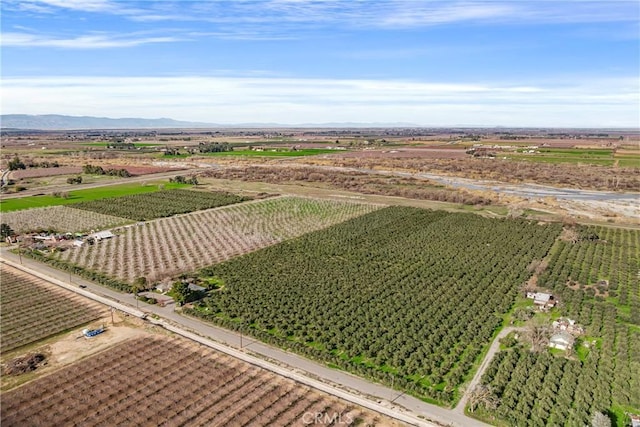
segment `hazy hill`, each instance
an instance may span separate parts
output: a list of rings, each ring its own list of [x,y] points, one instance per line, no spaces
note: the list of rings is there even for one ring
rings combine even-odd
[[[112,118],[85,116],[48,115],[5,114],[0,116],[0,128],[6,129],[51,130],[65,130],[104,129],[148,129],[171,128],[218,128],[222,127],[229,128],[363,128],[396,127],[418,127],[418,125],[407,123],[358,123],[352,122],[330,123],[310,123],[300,124],[260,123],[220,124],[182,121],[165,118],[154,119],[132,118]]]
[[[84,116],[45,115],[7,114],[0,116],[0,126],[4,129],[23,129],[46,130],[73,129],[126,129],[149,128],[187,128],[210,127],[217,127],[218,125],[210,123],[205,123],[181,121],[165,118],[154,119],[132,118],[111,118]]]

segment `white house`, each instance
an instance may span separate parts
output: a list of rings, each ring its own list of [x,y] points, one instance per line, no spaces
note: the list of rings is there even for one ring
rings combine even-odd
[[[574,343],[574,337],[567,332],[563,331],[553,335],[550,339],[549,347],[558,349],[562,350],[566,350],[572,347]]]

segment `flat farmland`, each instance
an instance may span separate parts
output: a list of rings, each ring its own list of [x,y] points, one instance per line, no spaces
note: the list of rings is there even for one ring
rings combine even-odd
[[[200,270],[203,277],[216,277],[224,284],[223,288],[184,312],[232,329],[241,329],[260,339],[368,378],[399,387],[416,395],[448,405],[457,400],[459,386],[464,383],[514,302],[519,290],[531,274],[530,264],[545,257],[560,231],[560,226],[519,220],[495,220],[474,215],[398,207],[388,207],[319,231]]]
[[[8,224],[16,233],[25,233],[43,230],[50,231],[55,231],[61,233],[71,232],[71,233],[103,229],[131,222],[127,219],[85,210],[77,209],[66,206],[52,206],[46,207],[22,210],[3,213],[2,217],[2,221]]]
[[[61,175],[74,174],[82,174],[82,167],[67,166],[65,167],[35,168],[31,168],[20,170],[11,171],[9,177],[12,179],[23,179],[44,177]]]
[[[174,168],[166,167],[148,166],[144,165],[106,165],[106,169],[124,169],[132,175],[137,176],[152,174],[160,173],[169,172],[182,169],[181,167]]]
[[[140,276],[145,276],[151,281],[159,280],[227,260],[235,256],[256,250],[316,230],[323,228],[378,209],[379,205],[363,204],[344,201],[322,200],[288,197],[279,197],[162,219],[120,229],[117,237],[97,243],[76,248],[55,255],[56,259],[129,282]]]
[[[102,307],[72,293],[59,288],[42,280],[26,274],[14,268],[1,264],[0,271],[0,325],[2,332],[0,351],[4,353],[89,322],[103,316],[105,311]]]
[[[353,158],[365,158],[369,159],[384,158],[395,158],[400,159],[404,158],[417,159],[445,159],[466,158],[470,156],[465,153],[465,147],[455,148],[433,147],[397,147],[372,150],[346,151],[334,151],[334,157]]]
[[[191,185],[175,183],[160,183],[156,182],[147,184],[143,183],[131,183],[69,191],[66,197],[57,197],[53,195],[38,195],[26,197],[14,198],[0,200],[0,212],[4,212],[41,207],[74,204],[94,200],[118,197],[133,194],[150,193],[164,189],[187,188]]]
[[[395,426],[400,424],[389,419],[223,354],[182,340],[149,336],[127,341],[97,355],[4,394],[1,410],[2,426],[47,425],[144,425],[234,426],[247,425],[298,426],[314,424],[315,420],[322,420],[322,425],[364,425]]]

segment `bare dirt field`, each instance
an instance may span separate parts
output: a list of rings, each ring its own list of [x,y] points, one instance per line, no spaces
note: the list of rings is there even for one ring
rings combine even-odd
[[[82,173],[82,167],[66,166],[67,167],[62,167],[40,168],[31,168],[13,171],[9,174],[11,179],[21,179],[36,178],[52,176],[74,174],[78,174]]]
[[[149,332],[143,329],[140,321],[115,311],[113,314],[114,324],[111,323],[111,317],[107,316],[96,320],[84,326],[78,327],[66,333],[13,352],[3,357],[2,367],[1,390],[9,390],[34,379],[48,374],[106,349],[128,339],[146,336]],[[45,362],[32,371],[17,375],[7,375],[6,368],[17,358],[37,354],[45,356]],[[91,338],[86,338],[81,334],[84,328],[92,329],[104,326],[105,332]]]
[[[372,412],[335,398],[212,350],[181,339],[156,336],[148,336],[127,340],[112,348],[3,394],[1,413],[2,426],[47,425],[188,425],[192,426],[287,425],[310,425],[320,423],[326,425],[369,425],[392,426],[400,424]]]

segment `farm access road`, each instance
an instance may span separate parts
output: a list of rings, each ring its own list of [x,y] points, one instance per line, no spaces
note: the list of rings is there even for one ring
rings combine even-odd
[[[479,383],[484,373],[495,355],[500,349],[500,340],[505,337],[510,333],[514,331],[523,331],[524,327],[506,327],[500,331],[498,335],[494,339],[486,355],[470,383],[466,387],[465,392],[453,411],[459,414],[464,415],[465,408],[469,400],[470,394]]]
[[[404,393],[350,374],[340,370],[336,370],[289,352],[256,341],[249,337],[176,313],[172,304],[163,307],[139,303],[140,309],[136,308],[137,302],[132,294],[123,294],[35,261],[26,257],[22,257],[22,265],[18,256],[5,247],[0,249],[0,260],[58,285],[105,304],[110,305],[136,316],[146,315],[147,319],[170,330],[258,366],[308,385],[325,392],[413,425],[433,427],[442,426],[465,427],[479,427],[487,425],[462,413],[427,403]],[[81,289],[80,284],[87,286]],[[242,341],[242,349],[238,350]]]

